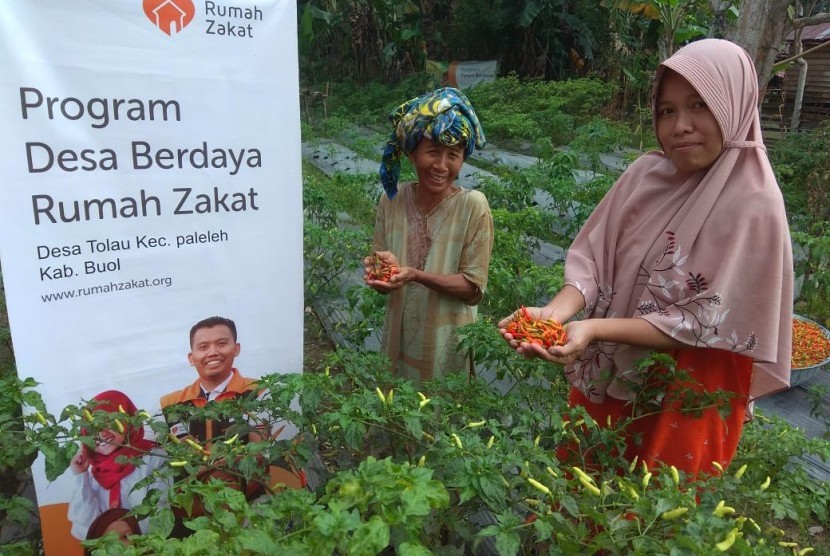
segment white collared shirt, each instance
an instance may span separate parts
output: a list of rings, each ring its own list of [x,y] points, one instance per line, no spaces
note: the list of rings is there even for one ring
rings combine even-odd
[[[209,402],[214,401],[220,394],[224,393],[229,383],[233,377],[233,372],[231,372],[225,380],[213,389],[209,391],[205,390],[200,380],[200,388],[208,403]]]

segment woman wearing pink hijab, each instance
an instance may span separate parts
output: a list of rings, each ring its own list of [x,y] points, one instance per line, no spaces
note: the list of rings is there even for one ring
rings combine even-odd
[[[81,540],[91,538],[91,526],[106,510],[119,509],[129,510],[142,503],[149,490],[153,488],[166,493],[168,487],[164,481],[158,480],[151,485],[135,488],[138,483],[149,476],[166,461],[155,442],[146,438],[142,428],[135,428],[125,422],[123,432],[109,428],[95,432],[95,449],[82,445],[69,464],[76,481],[76,487],[69,504],[68,517],[72,524],[72,535]],[[103,411],[117,416],[123,412],[126,416],[134,416],[137,410],[130,398],[120,391],[111,390],[95,395],[90,406],[90,411]],[[118,461],[119,456],[141,459],[141,466],[128,461]],[[147,533],[147,519],[138,523],[142,532]]]
[[[504,328],[512,316],[499,322],[500,331],[519,353],[566,365],[565,373],[572,386],[569,403],[584,406],[600,425],[633,416],[633,404],[645,379],[634,364],[653,350],[669,353],[701,389],[732,393],[730,414],[723,419],[713,407],[698,415],[678,412],[678,404],[665,402],[672,396],[657,396],[651,400],[663,409],[635,420],[627,429],[629,460],[636,456],[650,464],[670,464],[691,473],[714,471],[713,463],[726,467],[733,457],[752,400],[788,388],[790,374],[793,270],[791,244],[783,200],[763,144],[759,119],[757,79],[752,60],[742,48],[726,40],[708,39],[686,45],[659,66],[654,81],[653,124],[662,151],[645,153],[628,168],[596,208],[575,239],[566,258],[565,285],[545,307],[529,309],[536,316],[566,322],[582,311],[584,316],[567,324],[568,343],[547,350],[537,345],[517,342]],[[662,394],[690,389],[689,382],[669,386]]]

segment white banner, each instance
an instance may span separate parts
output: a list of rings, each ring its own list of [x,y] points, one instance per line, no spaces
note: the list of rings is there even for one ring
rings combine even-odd
[[[0,255],[19,376],[36,378],[50,413],[110,389],[123,390],[139,408],[158,413],[160,396],[194,382],[198,376],[187,360],[191,325],[216,314],[236,321],[242,351],[233,364],[245,376],[302,371],[303,296],[301,168],[295,2],[286,0],[143,0],[4,0],[0,14]],[[48,485],[39,461],[34,472],[48,554],[70,554],[65,511],[71,485],[67,475]]]
[[[453,61],[449,64],[447,77],[449,85],[458,88],[465,90],[471,88],[480,83],[492,82],[496,79],[498,66],[496,60],[490,60],[488,61]]]

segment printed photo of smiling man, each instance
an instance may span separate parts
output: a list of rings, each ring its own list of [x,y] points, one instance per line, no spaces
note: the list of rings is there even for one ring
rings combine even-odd
[[[223,434],[233,420],[189,420],[183,417],[187,412],[188,407],[203,407],[211,402],[229,400],[245,395],[257,396],[256,388],[256,379],[243,377],[234,366],[234,360],[240,353],[241,347],[238,341],[236,324],[230,319],[219,316],[213,316],[200,321],[190,329],[190,351],[187,357],[191,366],[195,367],[198,377],[193,383],[186,387],[167,394],[161,397],[160,404],[171,433],[180,438],[188,436],[203,442]]]

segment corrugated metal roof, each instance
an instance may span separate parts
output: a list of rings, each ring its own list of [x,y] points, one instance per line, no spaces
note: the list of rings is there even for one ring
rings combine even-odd
[[[822,42],[830,39],[830,23],[823,23],[823,24],[808,26],[803,28],[801,37],[803,41],[815,41]],[[794,37],[794,32],[792,32],[787,35],[786,41],[792,41]]]

